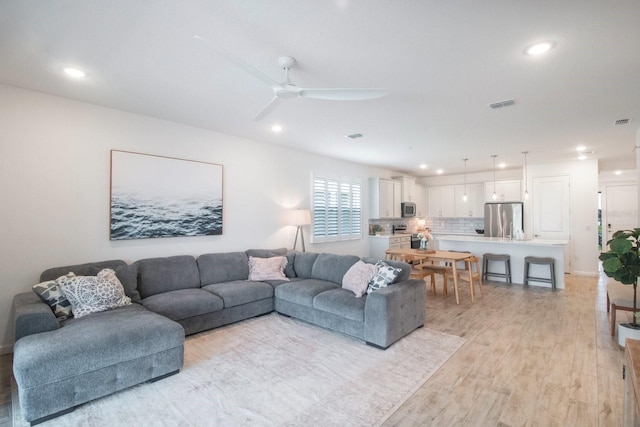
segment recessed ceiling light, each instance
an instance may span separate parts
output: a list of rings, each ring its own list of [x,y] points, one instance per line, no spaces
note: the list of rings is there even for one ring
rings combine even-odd
[[[362,138],[364,135],[360,133],[353,133],[355,134],[346,135],[347,138],[354,139]]]
[[[82,78],[86,76],[85,72],[79,69],[68,67],[63,70],[66,75],[70,77],[77,78]]]
[[[621,175],[623,172],[621,170],[617,170],[613,173],[616,175]]]
[[[587,159],[587,155],[585,154],[580,154],[578,157],[579,160],[583,160]]]
[[[507,165],[503,162],[502,162],[497,166],[500,168],[505,168],[506,166]]]
[[[443,174],[444,171],[441,169],[439,169],[435,172],[438,174]]]
[[[420,164],[420,169],[427,169],[427,165],[425,164]]]
[[[544,42],[538,43],[528,47],[525,51],[525,54],[533,56],[544,54],[554,47],[554,42],[550,41],[546,41]]]
[[[580,152],[584,152],[586,149],[586,147],[582,145],[576,147],[576,151]]]
[[[271,129],[273,132],[278,133],[282,131],[283,129],[284,128],[280,125],[276,124],[272,126]]]

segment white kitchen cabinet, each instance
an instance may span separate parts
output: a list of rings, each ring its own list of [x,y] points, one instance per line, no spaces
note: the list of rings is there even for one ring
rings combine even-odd
[[[386,250],[390,249],[407,248],[407,249],[411,247],[411,236],[408,234],[404,235],[391,235],[373,236],[369,236],[369,256],[378,259],[385,259],[386,255]]]
[[[480,183],[474,184],[467,184],[466,187],[467,201],[462,200],[465,192],[465,185],[456,185],[454,191],[455,200],[454,203],[454,209],[455,217],[463,217],[480,218],[484,216],[484,200],[485,194],[484,185]]]
[[[437,187],[428,187],[428,209],[429,217],[455,217],[455,186],[437,186]]]
[[[401,206],[402,200],[402,184],[397,181],[393,181],[393,205],[392,209],[393,213],[393,218],[401,218],[402,214]]]
[[[392,180],[380,178],[370,178],[370,218],[374,219],[385,218],[401,218],[401,183]]]
[[[427,190],[425,186],[416,183],[415,188],[416,217],[421,218],[425,218],[427,215],[427,193],[426,195]]]
[[[403,176],[393,177],[393,179],[401,183],[401,202],[416,202],[416,193],[415,195],[416,189],[415,178],[411,177]]]
[[[495,201],[492,196],[494,192],[494,181],[485,182],[485,202],[506,202],[521,201],[522,196],[521,193],[521,180],[509,180],[507,181],[495,181],[495,191],[497,195],[497,199]]]

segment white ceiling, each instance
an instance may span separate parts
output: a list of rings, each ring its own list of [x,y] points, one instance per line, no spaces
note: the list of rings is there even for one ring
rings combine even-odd
[[[194,1],[150,0],[1,0],[0,5],[0,82],[230,134],[390,169],[416,176],[432,176],[439,167],[447,174],[462,173],[466,157],[469,172],[491,170],[493,153],[510,168],[523,165],[523,151],[529,151],[528,164],[575,160],[575,146],[585,145],[602,169],[635,168],[636,133],[640,125],[640,1],[566,0],[513,1],[371,0],[224,0]],[[277,57],[288,54],[298,59],[298,67],[292,70],[292,81],[304,87],[375,87],[391,89],[391,95],[376,100],[344,102],[303,99],[287,100],[261,122],[252,119],[274,96],[270,87],[215,53],[207,43],[225,49],[280,82],[284,74],[277,64]],[[543,57],[533,57],[522,54],[527,45],[544,40],[553,40],[557,46]],[[81,82],[68,79],[60,72],[64,66],[82,67],[89,74]],[[514,98],[515,106],[493,110],[487,104]],[[286,128],[278,135],[269,130],[274,122]],[[616,119],[632,118],[628,125],[613,126]],[[360,132],[366,137],[352,141],[344,136]],[[429,165],[425,171],[417,167],[422,163]]]

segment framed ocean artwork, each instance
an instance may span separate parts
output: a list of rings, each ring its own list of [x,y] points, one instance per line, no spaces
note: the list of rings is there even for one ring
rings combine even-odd
[[[221,235],[223,228],[223,166],[218,164],[116,150],[111,150],[110,232],[110,240],[119,240],[190,236],[202,236]]]

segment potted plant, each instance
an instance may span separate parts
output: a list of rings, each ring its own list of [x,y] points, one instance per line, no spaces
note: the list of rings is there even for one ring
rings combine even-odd
[[[384,232],[384,228],[380,225],[378,224],[374,224],[372,228],[375,235],[378,235]]]
[[[640,232],[640,228],[635,228],[632,230],[621,230],[617,231],[613,234],[612,239],[607,242],[609,246],[609,251],[601,253],[599,258],[602,262],[603,269],[606,275],[623,284],[633,286],[633,311],[632,322],[629,324],[620,324],[618,332],[618,342],[623,347],[625,343],[624,339],[628,337],[633,338],[640,338],[640,325],[637,324],[637,314],[636,299],[638,278],[640,277],[640,251],[639,246]]]

